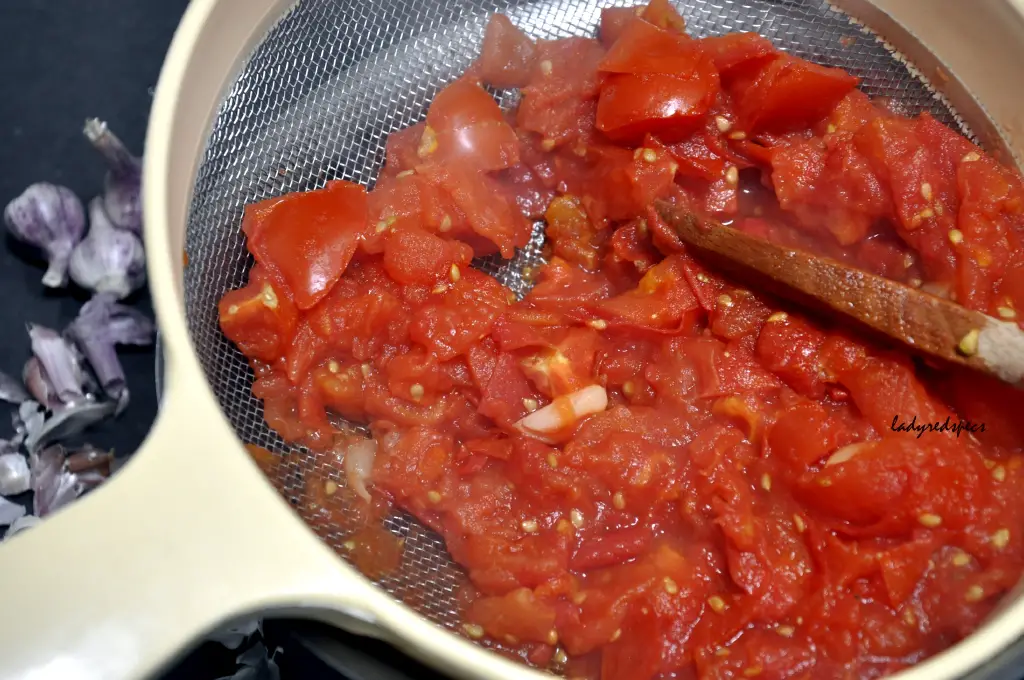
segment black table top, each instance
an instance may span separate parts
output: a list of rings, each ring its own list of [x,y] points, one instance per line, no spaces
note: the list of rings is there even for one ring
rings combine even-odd
[[[3,55],[0,64],[0,208],[32,182],[48,181],[69,186],[85,201],[101,191],[105,167],[81,133],[87,117],[101,117],[135,153],[142,153],[151,100],[164,55],[188,0],[87,0],[3,0],[0,4]],[[0,288],[5,294],[0,310],[0,369],[17,376],[30,353],[25,324],[30,321],[61,329],[72,320],[87,297],[84,293],[46,293],[41,285],[42,261],[29,261],[5,231],[0,251]],[[125,456],[134,451],[149,431],[157,410],[153,349],[120,352],[133,399],[123,417],[87,434],[87,441]],[[284,646],[285,653],[278,657],[283,678],[341,678],[293,641],[292,626],[280,622],[266,628],[269,647]],[[236,652],[216,644],[199,645],[169,671],[164,680],[209,680],[234,673]],[[137,308],[153,314],[147,290],[130,299]],[[0,438],[11,436],[8,413],[0,411]]]

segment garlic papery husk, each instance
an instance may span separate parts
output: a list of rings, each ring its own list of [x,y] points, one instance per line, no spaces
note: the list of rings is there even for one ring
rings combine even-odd
[[[30,398],[29,394],[23,384],[7,374],[0,371],[0,400],[15,404],[19,404]]]
[[[52,388],[60,402],[69,403],[85,397],[84,384],[84,374],[67,340],[54,330],[37,324],[29,324],[28,329],[33,355],[38,359],[44,376],[48,383],[47,388]]]
[[[34,493],[34,514],[42,518],[77,499],[84,489],[75,474],[66,470],[66,461],[64,448],[58,444],[30,454],[31,486]]]
[[[128,401],[128,392],[124,372],[116,353],[115,345],[147,345],[153,342],[156,327],[151,320],[134,309],[116,303],[114,296],[105,292],[96,295],[82,307],[78,317],[68,328],[66,332],[80,349],[95,373],[104,391],[118,403],[118,412],[122,411]]]

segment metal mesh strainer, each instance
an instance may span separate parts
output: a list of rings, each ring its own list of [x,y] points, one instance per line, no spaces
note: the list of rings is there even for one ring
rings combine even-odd
[[[192,340],[208,379],[240,439],[291,455],[274,483],[294,503],[302,503],[303,474],[327,464],[316,454],[289,446],[264,423],[261,402],[250,394],[253,375],[243,357],[220,333],[215,304],[227,290],[243,285],[251,263],[239,228],[243,205],[287,192],[319,188],[329,179],[340,178],[372,185],[383,162],[387,134],[420,121],[436,91],[459,75],[476,58],[489,14],[502,11],[535,39],[594,34],[603,0],[579,0],[422,2],[418,0],[302,0],[271,29],[243,66],[217,114],[197,176],[186,236],[190,264],[184,275],[185,305]],[[756,31],[794,54],[845,69],[862,78],[865,92],[888,98],[906,114],[928,111],[944,122],[970,133],[945,101],[878,39],[821,0],[688,0],[678,4],[693,35],[704,36],[736,31]],[[435,622],[452,628],[458,620],[457,590],[464,577],[438,537],[407,515],[395,514],[386,521],[387,529],[406,540],[402,568],[380,580],[378,585]],[[522,292],[521,267],[539,259],[542,232],[537,229],[533,243],[511,264],[480,263],[513,289]],[[322,538],[337,549],[354,526],[320,530]]]

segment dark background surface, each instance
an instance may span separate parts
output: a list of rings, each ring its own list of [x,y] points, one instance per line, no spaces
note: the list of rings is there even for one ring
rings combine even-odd
[[[162,61],[188,0],[0,0],[0,208],[37,180],[67,185],[86,202],[101,191],[106,167],[81,133],[86,117],[101,117],[134,153],[142,154],[149,109]],[[427,678],[428,673],[410,665],[405,675],[391,670],[400,656],[386,646],[305,623],[268,621],[264,629],[268,648],[283,647],[277,660],[284,678],[345,678],[367,680],[414,677]],[[0,248],[0,370],[17,376],[30,353],[25,324],[29,321],[61,329],[74,318],[87,296],[80,291],[45,292],[42,286],[43,263],[12,241],[5,231]],[[88,442],[114,450],[122,458],[137,449],[151,427],[157,408],[152,349],[120,352],[133,400],[121,418],[87,434]],[[209,680],[234,673],[236,652],[210,642],[193,648],[162,680]],[[129,300],[139,309],[153,313],[147,290]],[[0,412],[0,439],[13,435],[7,412]],[[331,664],[318,660],[329,655]]]

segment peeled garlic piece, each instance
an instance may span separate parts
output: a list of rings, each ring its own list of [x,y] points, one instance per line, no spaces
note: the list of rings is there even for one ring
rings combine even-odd
[[[516,423],[516,427],[529,433],[548,434],[557,432],[576,423],[582,418],[605,410],[608,404],[607,393],[604,387],[599,385],[591,385],[570,394],[559,397],[546,406],[526,416]]]

